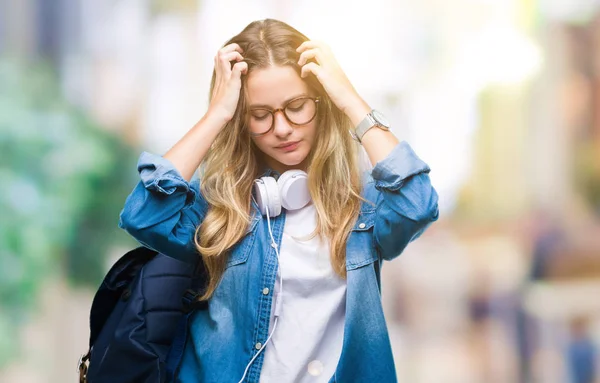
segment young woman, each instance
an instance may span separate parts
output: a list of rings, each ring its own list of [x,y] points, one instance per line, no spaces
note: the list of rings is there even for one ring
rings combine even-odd
[[[200,256],[210,276],[202,299],[208,301],[208,309],[195,312],[191,318],[187,342],[177,371],[176,382],[396,382],[394,363],[380,299],[380,268],[383,261],[395,258],[438,217],[437,195],[430,183],[428,165],[421,161],[406,142],[398,142],[381,113],[371,109],[355,90],[325,44],[313,41],[283,22],[268,19],[251,23],[216,53],[209,109],[196,125],[162,157],[143,152],[138,164],[141,180],[127,200],[120,217],[120,226],[149,248],[193,264]],[[358,158],[359,145],[363,145],[374,168],[361,173]],[[199,167],[200,177],[191,179]]]

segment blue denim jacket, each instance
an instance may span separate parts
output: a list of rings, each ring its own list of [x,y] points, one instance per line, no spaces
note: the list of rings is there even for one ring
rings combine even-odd
[[[346,254],[347,279],[346,312],[342,353],[335,374],[329,382],[396,382],[395,366],[380,297],[380,269],[383,261],[397,257],[411,241],[419,237],[428,226],[438,218],[438,197],[430,182],[428,165],[418,158],[407,142],[400,142],[390,154],[365,175],[362,196],[376,205],[362,204],[359,216],[347,241]],[[198,311],[191,318],[189,336],[178,371],[177,382],[239,382],[247,364],[267,338],[277,269],[276,254],[270,243],[267,221],[253,201],[250,224],[244,237],[232,248],[223,277],[209,302],[208,310]],[[141,180],[127,199],[118,224],[145,246],[185,261],[191,261],[198,256],[193,241],[194,232],[206,214],[208,207],[200,192],[198,178],[187,183],[169,161],[161,157],[143,152],[138,163]],[[283,208],[282,213],[270,221],[275,242],[280,246],[286,215]],[[263,351],[249,369],[245,382],[258,382],[264,356]],[[264,175],[275,175],[275,171],[267,169]]]

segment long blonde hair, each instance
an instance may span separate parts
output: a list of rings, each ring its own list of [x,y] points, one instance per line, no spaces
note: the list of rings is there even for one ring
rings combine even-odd
[[[245,81],[243,76],[242,90],[236,111],[232,119],[217,136],[201,165],[201,192],[210,207],[201,225],[196,229],[195,244],[205,263],[209,277],[207,289],[201,299],[206,300],[212,296],[224,272],[230,250],[245,234],[250,223],[251,196],[254,180],[259,177],[263,166],[262,153],[255,145],[246,129],[246,110]],[[310,193],[317,212],[317,224],[315,233],[329,239],[332,267],[339,276],[346,278],[346,242],[360,209],[362,183],[358,160],[359,145],[349,136],[350,120],[332,101],[314,76],[309,76],[305,79],[310,89],[321,97],[317,125],[316,136],[310,152],[307,169]],[[228,41],[225,45],[236,43],[242,48],[244,60],[248,63],[248,72],[272,66],[290,66],[300,74],[300,68],[297,63],[299,56],[295,49],[308,38],[290,26],[280,21],[267,19],[250,23],[243,31]],[[214,70],[209,92],[212,97],[215,80]]]

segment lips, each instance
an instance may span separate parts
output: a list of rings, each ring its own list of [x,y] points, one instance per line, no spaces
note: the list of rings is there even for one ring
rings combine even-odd
[[[292,152],[296,150],[298,148],[300,141],[299,141],[283,146],[275,147],[279,150],[286,153]]]
[[[293,145],[298,143],[300,141],[295,141],[297,142],[290,142],[277,146],[277,148],[281,148],[280,149],[292,146]]]

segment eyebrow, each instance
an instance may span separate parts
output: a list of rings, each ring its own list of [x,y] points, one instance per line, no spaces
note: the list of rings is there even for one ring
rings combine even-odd
[[[272,107],[272,106],[264,104],[253,104],[248,107],[248,109],[271,109],[269,110],[276,109]],[[289,98],[285,100],[282,104],[284,105],[295,99],[302,97],[309,97],[309,94],[305,93],[302,93],[295,96]]]

